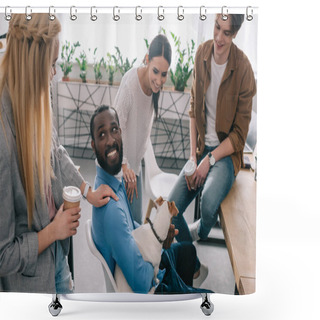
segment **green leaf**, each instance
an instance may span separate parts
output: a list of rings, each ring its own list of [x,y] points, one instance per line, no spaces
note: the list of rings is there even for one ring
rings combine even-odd
[[[66,40],[62,47],[61,56],[62,61],[60,64],[60,66],[64,74],[64,76],[66,76],[71,72],[72,68],[72,59],[75,52],[76,48],[80,46],[80,45],[79,41],[75,43],[72,45]]]
[[[170,32],[172,38],[174,42],[177,62],[174,71],[170,70],[170,76],[171,80],[174,85],[176,90],[183,91],[192,72],[194,63],[195,42],[191,38],[191,43],[187,43],[185,48],[181,48],[181,38],[176,35],[172,32]]]
[[[147,47],[148,50],[149,48],[149,43],[147,39],[144,39],[146,47]]]

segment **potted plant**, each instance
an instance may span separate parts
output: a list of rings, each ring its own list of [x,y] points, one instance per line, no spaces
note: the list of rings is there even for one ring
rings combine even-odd
[[[138,58],[132,59],[134,60],[130,63],[127,57],[125,60],[124,60],[121,54],[119,47],[115,46],[116,51],[116,55],[112,55],[113,58],[116,66],[117,68],[120,72],[122,76],[129,70],[133,67],[133,65],[137,59]]]
[[[108,75],[108,81],[109,85],[113,85],[114,77],[115,72],[117,71],[117,67],[115,63],[114,64],[114,59],[113,59],[111,54],[109,53],[107,53],[107,58],[108,59],[104,60],[104,66]]]
[[[170,32],[176,49],[176,53],[178,56],[178,60],[175,69],[174,73],[170,68],[170,77],[176,91],[181,91],[182,93],[187,85],[187,82],[193,70],[195,46],[195,42],[191,39],[191,45],[187,42],[187,49],[181,49],[181,42],[180,37],[178,37],[172,32]],[[165,30],[162,28],[163,33],[166,34]]]
[[[98,61],[96,55],[97,49],[96,47],[94,50],[94,62],[93,67],[95,76],[95,80],[96,84],[99,84],[102,78],[102,72],[101,68],[104,63],[104,59],[103,57],[99,60]]]
[[[180,37],[178,38],[174,33],[170,32],[175,45],[176,51],[177,56],[178,54],[178,59],[174,73],[170,67],[170,77],[176,91],[184,92],[185,87],[187,86],[187,82],[193,70],[195,46],[195,42],[191,39],[191,45],[187,42],[187,49],[181,50],[181,44]],[[167,36],[165,29],[161,27],[158,33],[162,33]],[[147,49],[149,49],[149,43],[147,39],[144,39]]]
[[[62,62],[59,64],[62,70],[63,74],[63,79],[64,81],[68,81],[69,79],[68,74],[71,72],[72,68],[72,60],[73,56],[75,53],[76,48],[80,46],[80,44],[81,43],[77,42],[71,45],[69,41],[68,43],[67,39],[62,47],[61,56]]]
[[[79,66],[80,70],[80,78],[81,78],[83,83],[86,83],[87,65],[87,57],[85,51],[83,50],[80,54],[79,58],[76,58],[76,60]]]

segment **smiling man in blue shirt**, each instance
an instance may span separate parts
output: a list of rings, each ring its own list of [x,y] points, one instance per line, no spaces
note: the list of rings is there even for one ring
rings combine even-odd
[[[107,205],[100,208],[93,207],[92,224],[93,239],[98,249],[105,259],[112,273],[114,274],[116,264],[120,267],[132,291],[138,293],[148,293],[152,287],[156,285],[154,281],[154,270],[152,264],[144,260],[132,235],[132,231],[139,226],[132,217],[123,181],[121,168],[122,162],[122,144],[121,131],[117,114],[115,110],[107,106],[101,106],[96,110],[91,119],[90,130],[92,140],[91,144],[97,158],[96,163],[97,173],[95,183],[95,188],[102,184],[108,184],[118,196],[118,201],[111,200]],[[163,250],[158,277],[160,284],[156,289],[156,293],[167,292],[175,293],[208,292],[205,290],[192,288],[192,283],[195,270],[196,254],[194,246],[190,243],[177,243],[170,245],[176,232],[171,224]]]

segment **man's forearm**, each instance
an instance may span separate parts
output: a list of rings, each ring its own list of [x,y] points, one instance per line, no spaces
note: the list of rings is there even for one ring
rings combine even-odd
[[[196,154],[197,140],[197,136],[196,119],[194,118],[190,118],[190,124],[189,122],[190,130],[190,158],[194,158],[195,162],[196,160]]]

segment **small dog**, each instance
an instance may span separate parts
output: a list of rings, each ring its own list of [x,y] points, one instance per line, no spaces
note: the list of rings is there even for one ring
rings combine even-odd
[[[156,282],[158,281],[157,276],[161,259],[161,253],[164,240],[166,239],[172,218],[176,216],[179,212],[174,202],[167,202],[161,196],[154,202],[154,206],[158,210],[153,222],[149,221],[133,231],[132,234],[135,240],[144,260],[152,263],[154,270],[154,278]],[[132,290],[128,284],[120,268],[116,264],[115,273],[115,280],[120,292],[132,292]],[[149,293],[153,293],[155,288],[153,287]],[[145,218],[148,220],[149,217]]]

